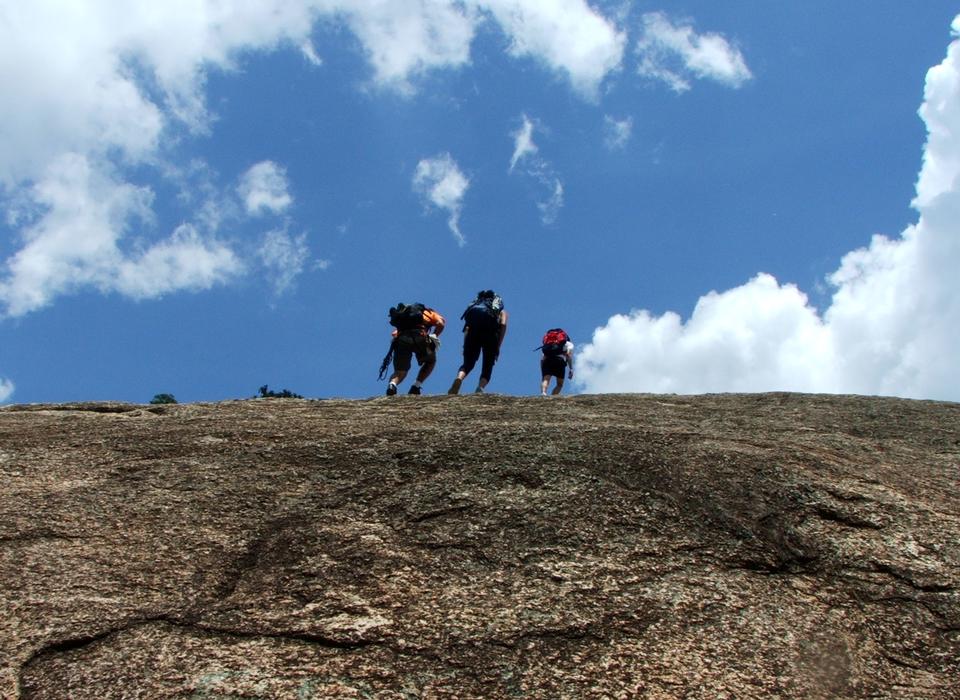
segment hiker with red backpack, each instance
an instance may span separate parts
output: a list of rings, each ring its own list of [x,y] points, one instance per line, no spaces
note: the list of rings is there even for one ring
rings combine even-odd
[[[542,344],[538,349],[542,350],[541,363],[541,395],[546,397],[551,377],[556,378],[556,384],[551,393],[553,395],[559,395],[564,385],[564,375],[566,370],[568,378],[572,379],[574,375],[573,366],[573,352],[574,346],[569,336],[563,329],[554,328],[547,331],[543,337]]]
[[[409,389],[408,394],[420,395],[422,391],[422,384],[434,369],[436,362],[436,352],[440,345],[438,337],[444,329],[445,319],[437,312],[419,303],[409,305],[400,303],[389,310],[389,323],[394,326],[393,339],[388,352],[381,365],[380,378],[382,379],[392,358],[394,369],[386,391],[387,396],[396,395],[399,385],[405,378],[412,364],[412,358],[415,354],[420,368],[414,384]]]
[[[500,350],[507,328],[508,314],[504,309],[502,299],[492,290],[485,290],[478,293],[476,298],[467,308],[461,316],[464,323],[463,362],[448,392],[450,394],[458,394],[463,381],[472,370],[482,353],[482,361],[480,377],[475,392],[482,393],[491,379],[492,369],[498,358]]]

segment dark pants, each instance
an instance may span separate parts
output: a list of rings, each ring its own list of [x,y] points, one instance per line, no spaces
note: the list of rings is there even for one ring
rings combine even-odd
[[[436,357],[435,348],[432,341],[423,332],[401,332],[394,341],[394,352],[393,363],[396,371],[406,371],[410,369],[413,357],[415,354],[419,365],[435,363]]]
[[[541,360],[541,377],[552,376],[558,379],[563,379],[567,363],[566,358],[562,355],[552,355],[548,356],[543,356]]]
[[[469,329],[464,337],[463,352],[463,363],[458,371],[468,374],[473,369],[482,352],[483,357],[480,378],[489,381],[491,377],[493,367],[498,357],[499,351],[499,338],[497,333],[477,333]]]

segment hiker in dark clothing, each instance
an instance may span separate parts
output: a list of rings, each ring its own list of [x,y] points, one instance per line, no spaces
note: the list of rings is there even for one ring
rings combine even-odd
[[[472,370],[482,353],[482,363],[480,377],[475,392],[482,393],[490,380],[493,367],[499,356],[500,349],[507,330],[508,313],[503,309],[503,300],[490,289],[478,293],[477,297],[467,308],[461,317],[464,322],[463,362],[448,392],[450,395],[459,393],[463,380]]]
[[[396,395],[399,385],[408,374],[414,354],[420,367],[415,383],[410,388],[408,393],[417,395],[421,394],[423,383],[433,370],[436,363],[436,351],[440,345],[438,337],[443,331],[445,324],[444,318],[437,312],[420,304],[405,305],[401,303],[390,309],[390,322],[395,328],[390,350],[384,361],[384,370],[392,353],[394,372],[390,379],[386,392],[388,396]]]

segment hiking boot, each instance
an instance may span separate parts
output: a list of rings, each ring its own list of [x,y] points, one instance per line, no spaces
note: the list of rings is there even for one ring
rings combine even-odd
[[[461,387],[462,381],[459,377],[455,378],[452,384],[447,393],[450,394],[458,394]]]
[[[408,394],[415,395],[420,395],[421,393],[421,387],[419,387],[414,385],[409,388]]]
[[[397,394],[397,385],[390,383],[386,390],[386,396],[392,396]]]

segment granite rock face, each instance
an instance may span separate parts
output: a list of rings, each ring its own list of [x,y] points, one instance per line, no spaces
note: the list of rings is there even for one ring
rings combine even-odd
[[[163,406],[104,404],[9,406],[0,411],[0,697],[25,699],[190,698],[960,698],[960,405],[875,398],[769,394],[701,396],[582,396],[551,399],[480,396],[402,396],[361,401],[260,400]]]

